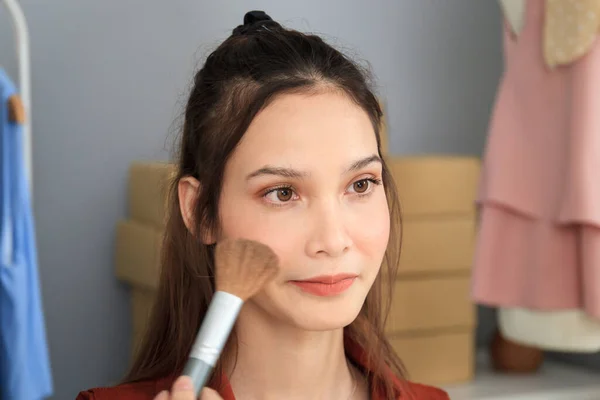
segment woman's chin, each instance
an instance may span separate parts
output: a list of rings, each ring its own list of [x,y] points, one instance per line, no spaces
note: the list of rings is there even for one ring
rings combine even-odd
[[[344,308],[338,308],[334,310],[321,310],[315,309],[314,312],[306,313],[302,313],[302,315],[290,315],[293,324],[302,330],[311,331],[329,331],[343,328],[351,324],[357,317],[360,311],[360,307],[356,308],[346,307]]]

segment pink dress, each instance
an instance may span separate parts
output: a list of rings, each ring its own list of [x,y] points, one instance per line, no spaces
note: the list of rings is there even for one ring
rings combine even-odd
[[[482,178],[478,202],[481,214],[473,272],[473,298],[477,303],[505,308],[516,307],[538,310],[582,309],[592,317],[600,318],[600,41],[582,58],[571,64],[551,70],[543,63],[542,44],[545,0],[527,0],[525,27],[517,38],[505,28],[504,35],[505,69],[490,122],[490,131],[484,156]]]

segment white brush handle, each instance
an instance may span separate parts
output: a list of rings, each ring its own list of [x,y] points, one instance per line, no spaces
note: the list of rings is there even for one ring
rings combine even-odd
[[[231,332],[243,303],[243,300],[236,296],[226,292],[216,291],[210,304],[190,353],[190,357],[201,360],[214,367],[227,340]]]
[[[219,358],[225,344],[232,330],[243,303],[242,299],[227,292],[217,291],[214,295],[191,350],[188,362],[184,370],[184,375],[188,375],[193,379],[196,396],[206,383],[211,372]]]

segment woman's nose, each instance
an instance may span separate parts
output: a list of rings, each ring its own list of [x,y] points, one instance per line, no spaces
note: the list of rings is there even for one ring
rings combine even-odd
[[[315,257],[320,256],[339,257],[350,249],[353,243],[351,237],[348,232],[346,219],[341,205],[334,201],[312,207],[310,219],[313,228],[309,230],[309,237],[307,243],[307,251],[309,255]]]

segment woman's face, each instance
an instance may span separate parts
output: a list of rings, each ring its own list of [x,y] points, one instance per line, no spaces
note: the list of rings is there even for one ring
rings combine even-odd
[[[280,276],[249,302],[248,306],[280,322],[308,330],[330,330],[348,325],[356,318],[379,270],[388,243],[390,223],[388,207],[382,181],[382,168],[373,127],[367,113],[341,93],[327,92],[313,95],[292,94],[280,96],[256,116],[226,165],[219,207],[221,237],[254,239],[270,246],[280,258]]]

